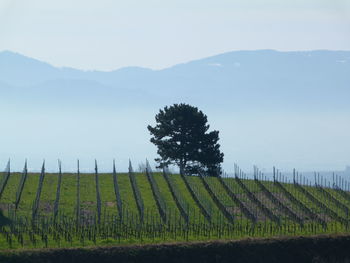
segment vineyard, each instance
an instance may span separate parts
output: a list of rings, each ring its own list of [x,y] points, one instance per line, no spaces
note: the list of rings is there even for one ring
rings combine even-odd
[[[349,223],[350,195],[348,182],[335,175],[330,182],[317,175],[312,183],[297,172],[293,171],[293,178],[289,181],[277,170],[273,168],[273,176],[269,179],[255,167],[253,177],[249,179],[247,175],[235,165],[234,176],[207,177],[202,175],[192,176],[172,174],[166,169],[161,172],[153,173],[148,162],[144,173],[135,173],[130,161],[128,173],[119,173],[114,163],[110,173],[99,173],[97,161],[93,173],[81,173],[78,164],[76,173],[67,173],[61,170],[61,162],[56,173],[47,173],[43,163],[40,174],[28,171],[26,162],[22,173],[11,172],[10,161],[0,176],[0,207],[2,211],[0,222],[0,248],[66,247],[111,244],[159,243],[166,241],[192,241],[224,239],[238,239],[246,237],[260,237],[312,235],[323,233],[347,233],[350,227]]]

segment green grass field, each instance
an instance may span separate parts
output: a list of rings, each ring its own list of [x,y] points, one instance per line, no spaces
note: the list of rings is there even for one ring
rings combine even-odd
[[[169,175],[174,186],[177,190],[189,215],[189,222],[185,221],[177,202],[174,198],[162,173],[156,173],[152,175],[159,189],[160,197],[166,204],[166,221],[162,220],[150,182],[145,174],[135,173],[136,182],[140,192],[144,210],[139,211],[128,173],[117,173],[117,178],[122,204],[122,211],[118,210],[113,178],[112,174],[98,174],[101,203],[101,223],[97,223],[98,212],[95,174],[80,174],[80,206],[77,208],[77,173],[63,173],[59,198],[58,215],[54,218],[54,210],[58,181],[58,174],[49,173],[45,175],[40,197],[38,214],[33,218],[32,213],[33,205],[37,194],[40,174],[29,173],[25,182],[18,208],[14,207],[22,173],[12,173],[8,178],[0,200],[0,206],[5,216],[12,220],[12,224],[0,226],[0,248],[43,247],[63,247],[107,244],[154,243],[166,241],[213,240],[218,239],[236,239],[244,237],[263,237],[281,235],[307,235],[321,233],[332,233],[347,232],[349,228],[349,220],[347,210],[350,206],[350,192],[325,187],[320,190],[310,186],[297,187],[293,184],[282,183],[283,187],[299,202],[327,224],[322,224],[307,214],[298,203],[294,202],[272,181],[260,181],[272,195],[274,199],[283,204],[283,209],[266,194],[254,180],[229,178],[218,179],[213,177],[201,178],[197,176],[186,177],[189,187],[180,175]],[[237,201],[255,217],[255,221],[248,217],[238,205]],[[211,218],[205,217],[199,204],[210,212]],[[7,174],[2,172],[0,184],[4,183]],[[233,222],[229,220],[225,211],[233,216]],[[140,213],[144,213],[144,219],[140,222]],[[290,215],[298,215],[300,222]],[[204,186],[206,181],[211,192]],[[291,211],[287,216],[285,208]],[[80,218],[76,217],[79,208]],[[236,197],[236,201],[232,199],[232,194]],[[310,200],[310,195],[315,198]]]

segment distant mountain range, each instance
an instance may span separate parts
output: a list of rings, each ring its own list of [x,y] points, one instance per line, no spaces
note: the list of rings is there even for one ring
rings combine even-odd
[[[234,51],[178,65],[162,70],[153,70],[136,67],[128,67],[109,72],[97,71],[84,71],[71,68],[58,68],[46,63],[8,51],[0,52],[0,81],[1,103],[17,103],[29,105],[37,104],[51,106],[86,106],[90,107],[143,106],[161,105],[176,102],[184,102],[205,105],[209,107],[235,110],[244,109],[272,110],[279,109],[296,109],[335,110],[350,109],[350,51],[322,51],[282,52],[270,50],[259,50],[255,51]]]

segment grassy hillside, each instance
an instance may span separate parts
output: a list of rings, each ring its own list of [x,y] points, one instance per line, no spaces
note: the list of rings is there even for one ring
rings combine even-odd
[[[170,185],[162,173],[151,174],[153,181],[142,173],[134,174],[143,206],[144,220],[140,221],[140,215],[130,179],[130,174],[120,172],[116,176],[123,211],[118,210],[113,174],[98,174],[101,210],[98,216],[98,207],[95,174],[80,174],[79,200],[81,204],[77,208],[77,174],[67,173],[62,174],[61,189],[59,195],[58,215],[54,218],[54,208],[59,175],[51,173],[45,174],[40,196],[38,213],[33,217],[33,205],[38,191],[40,174],[29,173],[26,178],[17,211],[14,206],[22,175],[21,173],[11,173],[0,199],[0,206],[5,216],[12,220],[12,224],[0,228],[0,248],[75,246],[84,245],[124,243],[150,243],[176,240],[181,241],[227,239],[237,239],[249,236],[261,237],[280,235],[305,235],[321,233],[347,232],[349,228],[350,193],[335,187],[306,186],[298,183],[287,183],[246,179],[237,174],[235,178],[223,178],[169,175]],[[166,217],[162,219],[159,205],[163,203],[166,209]],[[2,184],[6,175],[2,173],[0,183]],[[154,194],[154,183],[160,192]],[[155,198],[163,199],[158,202]],[[100,223],[96,223],[99,216]]]

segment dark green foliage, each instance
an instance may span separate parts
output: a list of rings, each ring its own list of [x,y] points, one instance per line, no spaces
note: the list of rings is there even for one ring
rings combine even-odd
[[[3,214],[2,210],[0,210],[0,227],[7,226],[5,225],[9,225],[11,224],[11,220],[9,219],[5,216]]]
[[[220,145],[218,144],[219,136],[219,131],[214,131],[208,132],[209,126],[207,123],[207,116],[197,108],[186,104],[175,104],[169,107],[167,106],[157,114],[155,118],[157,124],[153,127],[149,125],[148,129],[152,135],[151,142],[155,144],[158,148],[158,153],[161,157],[156,159],[161,167],[171,164],[179,165],[181,173],[194,174],[205,171],[208,175],[217,176],[220,174],[220,165],[223,161],[223,153],[220,152]]]

